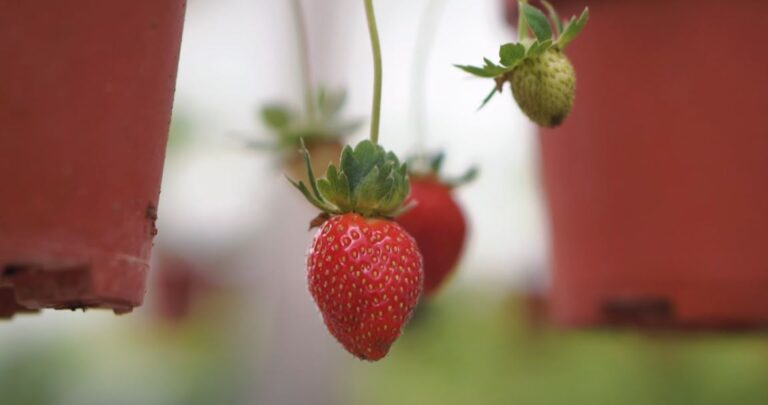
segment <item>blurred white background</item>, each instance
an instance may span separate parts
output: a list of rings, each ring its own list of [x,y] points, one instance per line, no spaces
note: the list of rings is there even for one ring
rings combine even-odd
[[[270,136],[258,120],[257,108],[267,102],[288,101],[300,106],[302,96],[294,29],[288,1],[246,0],[191,0],[188,7],[178,78],[175,110],[176,118],[185,120],[187,132],[196,139],[193,152],[168,163],[161,199],[161,240],[179,240],[183,245],[208,243],[218,249],[258,229],[269,217],[281,215],[281,207],[268,204],[274,194],[299,194],[281,190],[287,183],[267,155],[243,148],[226,134],[247,132],[260,139]],[[514,279],[532,268],[542,268],[546,257],[546,239],[541,195],[536,180],[533,128],[514,105],[507,91],[480,111],[476,109],[491,87],[491,82],[472,78],[452,66],[456,63],[479,63],[482,56],[495,57],[499,44],[515,37],[502,18],[502,1],[446,0],[437,5],[435,41],[429,54],[425,84],[427,148],[447,150],[446,172],[458,174],[474,163],[482,168],[478,181],[459,190],[459,197],[470,219],[472,232],[464,260],[468,271],[461,271],[458,282],[485,277]],[[357,0],[305,1],[315,83],[348,89],[348,117],[367,117],[371,111],[372,63],[362,2]],[[415,127],[410,113],[412,92],[412,66],[417,32],[428,0],[376,2],[384,62],[384,82],[381,142],[402,156],[415,151]],[[366,137],[368,128],[363,126],[352,142]],[[498,223],[507,224],[501,234]]]

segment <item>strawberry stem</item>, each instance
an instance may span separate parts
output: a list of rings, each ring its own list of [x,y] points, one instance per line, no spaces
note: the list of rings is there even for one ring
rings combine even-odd
[[[299,50],[300,67],[304,91],[305,106],[306,112],[310,122],[315,122],[316,113],[315,102],[315,98],[312,84],[311,71],[311,65],[309,55],[307,29],[301,2],[301,0],[294,0],[291,2],[297,33],[297,42]]]
[[[439,0],[430,0],[424,8],[420,21],[419,28],[416,38],[415,52],[413,58],[411,76],[411,85],[410,108],[411,117],[415,131],[416,145],[416,158],[426,159],[426,125],[425,121],[426,113],[426,74],[428,62],[437,29],[439,13],[446,2]]]
[[[382,61],[380,44],[372,0],[364,0],[365,7],[370,39],[373,53],[374,71],[374,89],[372,110],[370,132],[370,139],[373,144],[378,144],[382,89]]]
[[[523,12],[523,4],[527,3],[527,0],[518,0],[518,36],[517,41],[521,42],[528,37],[528,24]]]

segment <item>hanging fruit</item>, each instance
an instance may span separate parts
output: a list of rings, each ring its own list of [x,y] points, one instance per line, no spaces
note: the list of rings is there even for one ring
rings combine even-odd
[[[562,22],[554,8],[548,2],[543,2],[548,10],[549,18],[539,9],[519,0],[518,43],[506,43],[500,47],[498,64],[484,57],[484,66],[456,65],[456,67],[476,76],[493,79],[496,85],[482,103],[481,108],[497,93],[501,93],[505,83],[509,83],[514,99],[526,116],[538,125],[544,127],[556,127],[566,119],[572,108],[575,96],[576,75],[572,65],[564,53],[566,47],[581,31],[589,18],[589,12],[586,8],[578,18],[572,17],[568,22]],[[529,30],[534,32],[534,38],[530,37]]]
[[[374,58],[374,91],[370,132],[370,139],[344,148],[338,165],[329,165],[324,178],[316,179],[312,167],[310,153],[306,148],[302,148],[307,174],[307,182],[300,180],[291,182],[321,213],[311,224],[320,227],[315,236],[307,258],[307,267],[309,290],[321,313],[328,330],[350,353],[363,360],[376,361],[385,356],[409,319],[421,295],[423,284],[422,258],[415,241],[393,218],[404,211],[403,203],[409,191],[407,168],[394,153],[386,151],[378,142],[382,85],[381,53],[372,0],[364,0]]]

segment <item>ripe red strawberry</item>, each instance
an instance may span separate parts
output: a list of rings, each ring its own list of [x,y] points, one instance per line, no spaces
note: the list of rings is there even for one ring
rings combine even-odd
[[[367,219],[357,214],[349,213],[328,219],[315,237],[307,261],[309,289],[321,312],[325,323],[332,335],[351,353],[364,360],[378,360],[386,355],[391,345],[399,336],[402,328],[409,318],[421,294],[423,276],[421,271],[422,263],[415,241],[397,224],[387,220],[377,219]]]
[[[476,174],[476,169],[470,169],[463,177],[453,180],[442,180],[438,177],[444,155],[438,154],[432,158],[427,168],[426,159],[413,159],[411,165],[412,171],[410,177],[410,193],[405,202],[412,207],[396,218],[397,222],[403,226],[415,239],[423,256],[425,277],[424,294],[428,296],[434,294],[454,270],[461,256],[466,237],[466,223],[464,214],[453,197],[452,190],[457,186],[472,180]]]
[[[313,241],[307,260],[309,289],[331,334],[352,354],[364,360],[376,361],[384,357],[410,317],[421,295],[423,283],[422,259],[414,239],[396,223],[390,219],[399,213],[409,189],[406,168],[394,154],[369,141],[363,141],[353,149],[347,145],[342,152],[339,168],[330,164],[324,178],[315,180],[308,153],[304,148],[304,154],[308,174],[309,188],[301,181],[293,183],[311,203],[324,211],[313,224],[321,226]]]
[[[462,252],[466,234],[466,225],[463,213],[453,198],[450,186],[443,184],[434,176],[416,177],[412,176],[410,184],[411,191],[406,201],[415,203],[414,207],[395,219],[415,238],[423,256],[425,277],[424,288],[424,293],[428,296],[434,293],[447,277],[454,270]]]

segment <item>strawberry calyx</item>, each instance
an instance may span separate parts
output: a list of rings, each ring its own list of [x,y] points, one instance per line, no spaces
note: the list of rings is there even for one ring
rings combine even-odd
[[[301,150],[307,167],[308,185],[301,181],[289,180],[305,197],[309,202],[323,212],[315,221],[315,225],[332,215],[339,215],[347,213],[357,213],[365,217],[374,217],[393,218],[405,209],[402,204],[409,192],[407,165],[400,162],[395,154],[368,140],[363,140],[353,148],[348,145],[342,150],[339,167],[330,163],[323,178],[316,178],[311,166],[311,158],[309,152],[303,144]]]
[[[413,156],[407,159],[408,169],[410,177],[414,179],[430,179],[434,181],[450,188],[455,188],[473,181],[477,176],[479,172],[477,166],[472,166],[461,175],[457,177],[446,177],[441,174],[442,166],[445,159],[445,153],[442,151],[436,153]]]
[[[271,131],[274,136],[274,140],[264,141],[252,141],[248,144],[255,148],[286,152],[301,147],[302,140],[308,145],[323,143],[341,142],[345,137],[359,128],[362,124],[362,120],[346,120],[341,117],[341,112],[346,100],[346,94],[345,90],[330,91],[321,87],[312,101],[314,105],[313,110],[317,114],[308,114],[285,104],[271,103],[262,107],[260,111],[261,120]]]
[[[479,108],[483,108],[492,98],[497,93],[501,93],[505,82],[510,81],[510,75],[523,62],[540,56],[550,49],[560,53],[579,35],[589,18],[589,9],[585,8],[579,17],[572,16],[569,20],[561,20],[553,6],[546,1],[541,1],[547,10],[548,17],[540,10],[524,1],[519,0],[518,5],[520,9],[519,18],[520,33],[518,37],[518,42],[507,43],[500,46],[499,53],[499,63],[495,63],[487,58],[483,58],[484,64],[480,66],[464,65],[453,65],[456,67],[475,76],[494,79],[496,85],[483,101]],[[534,38],[529,37],[529,29],[533,32]]]

